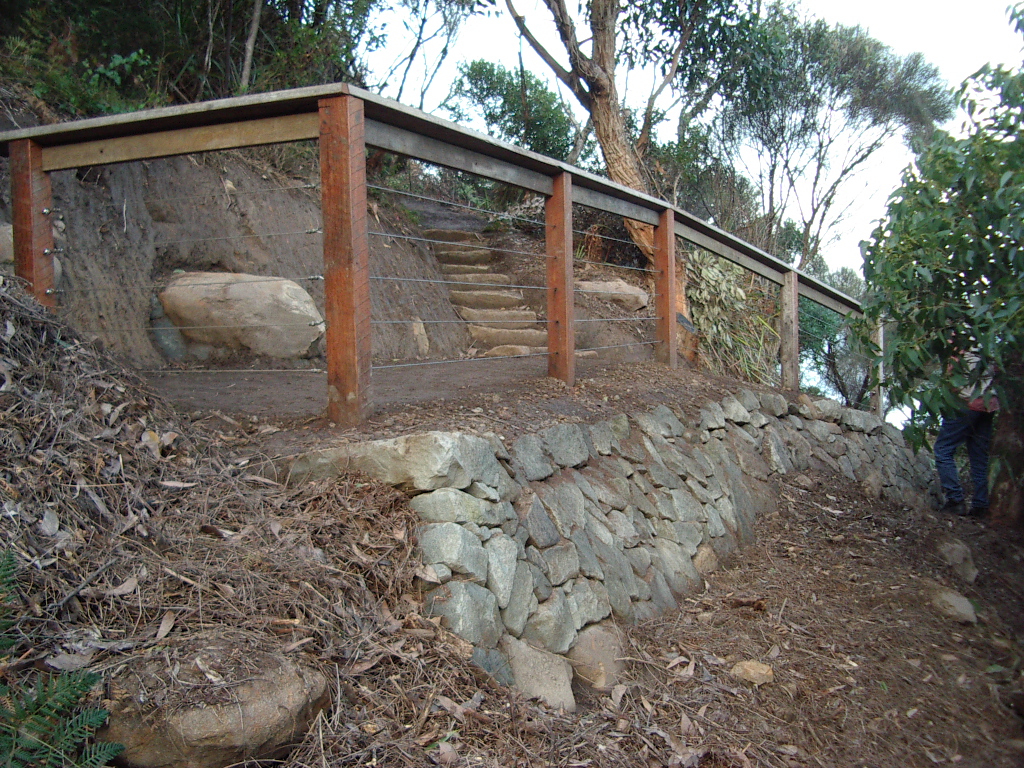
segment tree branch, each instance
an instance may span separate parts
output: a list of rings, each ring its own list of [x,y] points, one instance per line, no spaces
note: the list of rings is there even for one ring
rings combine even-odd
[[[590,101],[590,96],[583,83],[578,72],[571,72],[562,67],[547,49],[540,42],[526,25],[524,17],[518,13],[510,0],[506,0],[506,6],[520,33],[528,42],[533,49],[548,66],[560,81],[562,81],[577,98],[585,108],[589,109]]]

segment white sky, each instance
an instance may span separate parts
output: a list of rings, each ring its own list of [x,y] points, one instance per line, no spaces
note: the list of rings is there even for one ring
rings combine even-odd
[[[830,22],[861,26],[902,56],[917,51],[938,67],[950,85],[958,85],[986,63],[1018,66],[1022,61],[1020,37],[1011,29],[1006,14],[1007,0],[798,0],[805,12]],[[825,256],[832,269],[845,265],[860,270],[859,242],[869,236],[877,220],[884,214],[886,199],[899,182],[901,171],[912,159],[908,151],[898,142],[877,154],[873,164],[846,190],[852,204],[838,232],[839,240],[828,247]],[[518,63],[519,37],[500,0],[497,6],[502,11],[490,17],[474,17],[461,31],[455,53],[428,93],[425,106],[428,111],[435,110],[447,93],[459,62],[483,58],[512,68]],[[515,0],[515,5],[557,57],[561,49],[549,17],[539,0]],[[390,47],[370,61],[376,69],[385,68],[401,39],[401,24],[394,20],[389,23]],[[540,77],[550,79],[547,68],[524,42],[524,65]],[[956,117],[947,128],[954,130],[963,121]],[[385,90],[384,95],[393,97],[395,93]],[[407,95],[404,101],[416,103]],[[646,88],[636,89],[645,95]]]

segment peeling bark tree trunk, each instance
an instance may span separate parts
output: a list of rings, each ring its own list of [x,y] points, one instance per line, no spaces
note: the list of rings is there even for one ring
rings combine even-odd
[[[609,177],[617,183],[647,194],[649,189],[637,149],[629,139],[624,112],[615,84],[617,26],[621,9],[618,0],[593,0],[588,4],[592,46],[592,56],[583,54],[576,32],[575,24],[563,0],[545,0],[570,63],[569,69],[565,69],[540,42],[527,26],[524,17],[517,13],[511,0],[506,0],[506,4],[520,32],[560,80],[566,85],[590,115],[596,137],[601,148]],[[652,264],[654,251],[654,230],[651,225],[626,218],[624,223],[630,237]],[[684,269],[677,272],[677,294],[676,311],[689,320],[690,316],[686,294],[687,278]],[[696,346],[688,330],[680,326],[680,347]]]

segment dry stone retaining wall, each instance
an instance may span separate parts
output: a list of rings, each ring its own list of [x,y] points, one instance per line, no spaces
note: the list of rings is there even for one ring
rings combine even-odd
[[[300,457],[283,467],[293,481],[330,475],[346,469],[359,469],[415,494],[409,503],[423,521],[417,532],[426,583],[426,610],[475,647],[475,660],[496,677],[561,706],[571,706],[566,660],[547,657],[567,655],[577,670],[613,666],[614,648],[602,659],[589,658],[583,647],[608,646],[609,618],[634,623],[677,608],[677,599],[702,587],[702,577],[741,546],[754,541],[757,517],[776,508],[776,477],[826,467],[857,482],[870,496],[919,505],[934,491],[933,469],[927,454],[915,455],[904,443],[901,432],[871,414],[846,409],[829,400],[789,402],[781,395],[744,390],[703,407],[698,421],[687,424],[667,406],[613,417],[592,425],[560,424],[505,444],[498,437],[436,432],[345,446]],[[586,635],[603,630],[600,644]]]

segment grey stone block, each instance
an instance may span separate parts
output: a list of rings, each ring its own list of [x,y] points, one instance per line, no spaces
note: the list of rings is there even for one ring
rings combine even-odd
[[[516,543],[512,538],[502,534],[493,536],[486,542],[484,548],[488,556],[487,587],[495,595],[499,608],[507,607],[513,588],[514,578],[517,571],[518,547]]]
[[[454,572],[468,575],[475,581],[484,583],[487,577],[488,557],[479,539],[461,525],[449,522],[421,525],[417,530],[419,546],[425,563],[441,563],[447,566]]]
[[[428,616],[439,616],[443,617],[449,629],[471,644],[485,648],[494,648],[502,634],[503,627],[500,617],[495,596],[487,589],[471,582],[453,581],[433,590],[425,595],[425,607]]]

